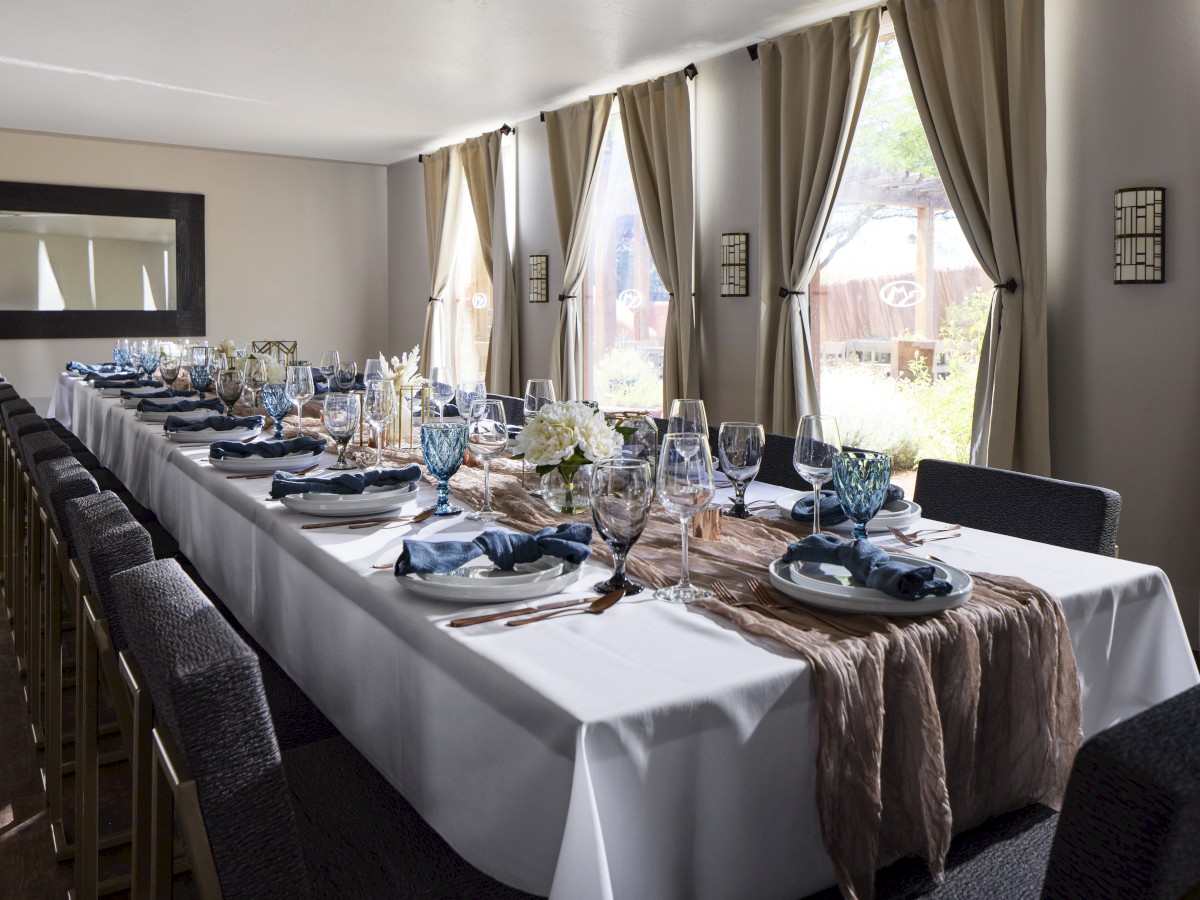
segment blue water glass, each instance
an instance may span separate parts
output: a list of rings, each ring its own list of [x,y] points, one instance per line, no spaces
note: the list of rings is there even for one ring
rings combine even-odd
[[[866,525],[879,511],[885,501],[891,473],[891,458],[886,454],[870,451],[852,451],[839,453],[833,457],[833,481],[842,510],[856,523],[852,534],[855,539],[867,539]]]
[[[463,510],[449,502],[449,480],[462,463],[468,440],[468,423],[464,421],[439,421],[420,425],[421,448],[425,463],[431,475],[438,479],[438,497],[434,515],[447,516],[460,514]]]
[[[129,361],[129,354],[128,350],[120,347],[117,347],[112,351],[115,364],[120,367],[124,367],[128,365]]]
[[[156,351],[140,354],[140,363],[142,368],[147,376],[152,375],[159,365],[159,353]]]
[[[293,408],[293,403],[287,395],[285,385],[281,383],[268,383],[263,386],[262,391],[263,406],[275,421],[275,438],[280,440],[283,436],[283,417]]]
[[[189,374],[193,388],[202,394],[209,390],[213,382],[214,366],[206,364],[192,364],[189,370]]]

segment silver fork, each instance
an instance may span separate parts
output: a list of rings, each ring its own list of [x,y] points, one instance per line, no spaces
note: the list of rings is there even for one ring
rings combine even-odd
[[[960,532],[956,531],[946,534],[936,534],[931,537],[917,537],[908,535],[895,526],[889,526],[888,530],[899,542],[907,546],[915,548],[927,543],[936,541],[953,539],[961,536]]]
[[[831,630],[840,632],[851,637],[866,637],[870,631],[857,627],[851,626],[839,620],[821,613],[810,607],[806,607],[805,612]],[[780,603],[772,596],[770,588],[766,583],[756,579],[748,582],[753,593],[765,604],[770,604],[775,608],[781,608],[785,605]]]

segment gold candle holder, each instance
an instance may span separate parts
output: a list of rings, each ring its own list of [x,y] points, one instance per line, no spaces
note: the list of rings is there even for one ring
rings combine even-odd
[[[431,387],[426,383],[399,386],[397,390],[397,412],[388,428],[385,446],[406,450],[418,449],[420,445],[420,426],[426,419],[426,413],[431,407]]]
[[[365,390],[355,390],[348,392],[359,397],[360,402],[359,407],[360,412],[358,424],[358,433],[356,441],[356,446],[361,448],[368,445],[364,440],[365,414],[364,405],[365,407]]]

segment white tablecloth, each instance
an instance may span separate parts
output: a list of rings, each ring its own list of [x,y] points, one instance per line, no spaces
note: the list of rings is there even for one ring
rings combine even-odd
[[[706,613],[641,597],[627,599],[600,618],[577,615],[523,629],[495,623],[464,629],[442,627],[465,609],[418,598],[372,564],[394,561],[404,535],[471,537],[478,527],[460,517],[380,530],[299,530],[309,519],[266,499],[268,481],[227,480],[206,462],[207,446],[181,447],[86,385],[62,375],[51,408],[167,527],[230,609],[340,729],[466,859],[503,882],[555,898],[749,898],[792,900],[835,882],[813,805],[816,715],[808,665],[773,643],[754,640]],[[1052,592],[1063,604],[1080,668],[1085,732],[1090,735],[1200,681],[1169,582],[1157,568],[966,529],[961,538],[937,543],[937,555],[965,569],[1017,575]],[[577,593],[608,572],[590,563]],[[423,486],[419,502],[428,503],[433,491]],[[772,494],[770,486],[753,486],[760,497]]]

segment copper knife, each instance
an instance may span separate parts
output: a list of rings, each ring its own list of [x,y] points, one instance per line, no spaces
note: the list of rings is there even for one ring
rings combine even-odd
[[[585,605],[594,602],[595,597],[584,597],[533,607],[523,607],[490,614],[455,619],[447,623],[448,627],[462,627],[519,616],[566,608],[578,605]]]

